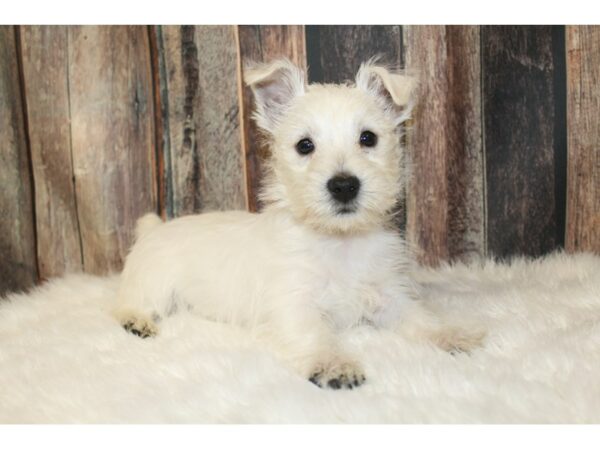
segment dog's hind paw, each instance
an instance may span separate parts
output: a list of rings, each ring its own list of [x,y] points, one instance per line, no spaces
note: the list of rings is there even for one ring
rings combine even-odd
[[[320,388],[343,389],[352,389],[359,386],[364,383],[366,379],[361,369],[355,363],[333,360],[316,366],[308,380]]]

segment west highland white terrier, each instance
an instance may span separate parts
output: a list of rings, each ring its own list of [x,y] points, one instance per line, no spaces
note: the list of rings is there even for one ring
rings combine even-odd
[[[468,351],[480,343],[483,333],[444,324],[416,299],[409,274],[412,262],[403,240],[391,224],[391,215],[407,179],[401,142],[401,125],[409,116],[415,82],[411,77],[390,70],[372,61],[362,64],[353,84],[307,84],[303,71],[285,59],[247,68],[245,80],[254,93],[256,108],[254,119],[267,137],[271,151],[261,197],[266,207],[258,214],[239,211],[207,213],[179,218],[165,223],[153,213],[142,218],[138,224],[136,241],[124,264],[115,316],[127,330],[143,338],[157,334],[159,320],[182,306],[207,318],[247,327],[302,376],[321,387],[352,388],[366,381],[361,364],[340,348],[336,332],[363,323],[394,330],[411,338],[429,341],[447,351]]]

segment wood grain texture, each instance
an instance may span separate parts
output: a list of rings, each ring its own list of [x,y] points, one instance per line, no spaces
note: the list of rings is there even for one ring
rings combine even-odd
[[[239,49],[243,75],[243,67],[250,62],[267,62],[284,56],[298,66],[306,70],[306,52],[304,26],[276,26],[238,26]],[[257,129],[251,117],[254,109],[252,92],[245,84],[242,88],[242,105],[243,145],[245,157],[248,199],[248,207],[250,211],[258,211],[261,207],[258,198],[264,159],[268,156],[268,146],[264,138]]]
[[[566,152],[566,144],[561,134],[565,130],[564,115],[560,105],[563,94],[558,82],[564,63],[564,39],[560,27],[544,26],[484,26],[482,30],[483,89],[487,198],[487,244],[490,255],[502,258],[516,254],[538,256],[554,250],[564,242],[564,228],[560,225],[564,212],[563,193],[565,189],[562,160]]]
[[[419,80],[417,103],[407,138],[407,148],[412,168],[412,176],[407,195],[407,218],[406,237],[420,262],[430,265],[449,260],[464,260],[485,254],[484,235],[484,220],[483,161],[480,82],[479,26],[409,26],[404,28],[405,58],[407,70],[416,74]]]
[[[133,240],[135,221],[146,212],[156,211],[156,187],[152,84],[148,34],[145,26],[85,26],[69,28],[69,80],[73,161],[79,220],[82,242],[84,268],[87,272],[104,273],[120,269],[124,258]]]
[[[37,279],[35,248],[34,209],[33,205],[30,166],[26,138],[26,134],[17,59],[17,45],[14,26],[0,26],[0,199],[0,295],[13,291],[26,289],[35,283]]]
[[[163,124],[164,186],[166,193],[165,216],[172,217],[212,210],[246,209],[246,183],[240,133],[237,41],[234,26],[163,26],[152,29],[156,34],[158,75],[161,79],[162,106],[161,119]]]
[[[82,269],[82,259],[71,153],[68,65],[68,28],[63,26],[22,26],[20,32],[22,47],[23,69],[29,128],[29,135],[35,191],[38,266],[41,278],[47,278]]]
[[[568,180],[567,203],[566,247],[568,251],[591,251],[600,254],[600,26],[567,26],[567,72],[568,86],[567,90],[568,124]]]
[[[380,54],[382,62],[397,66],[402,66],[402,27],[398,25],[386,26],[358,25],[359,26],[306,26],[309,72],[310,82],[336,83],[354,79],[361,63]]]

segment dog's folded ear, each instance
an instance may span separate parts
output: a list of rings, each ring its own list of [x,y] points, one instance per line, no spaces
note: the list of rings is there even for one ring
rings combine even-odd
[[[392,71],[382,65],[378,65],[375,58],[362,64],[356,76],[356,86],[361,89],[376,97],[395,113],[396,117],[396,123],[400,124],[409,118],[414,102],[414,93],[417,83],[416,78],[400,72]]]
[[[305,93],[305,78],[302,70],[286,59],[280,59],[264,64],[247,64],[244,70],[244,77],[246,84],[253,90],[256,106],[254,117],[259,127],[267,131],[272,132],[294,98]]]

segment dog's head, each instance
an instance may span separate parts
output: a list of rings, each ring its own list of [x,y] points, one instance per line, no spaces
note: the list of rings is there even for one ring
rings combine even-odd
[[[360,67],[354,84],[306,84],[304,72],[287,60],[278,60],[271,63],[249,67],[246,71],[246,82],[252,89],[256,102],[255,121],[268,137],[272,153],[269,164],[270,172],[264,186],[263,199],[268,203],[274,203],[289,209],[297,219],[322,232],[335,233],[361,232],[380,226],[394,206],[403,188],[403,156],[400,144],[400,124],[408,118],[414,80],[410,77],[389,70],[372,62],[367,62]]]

